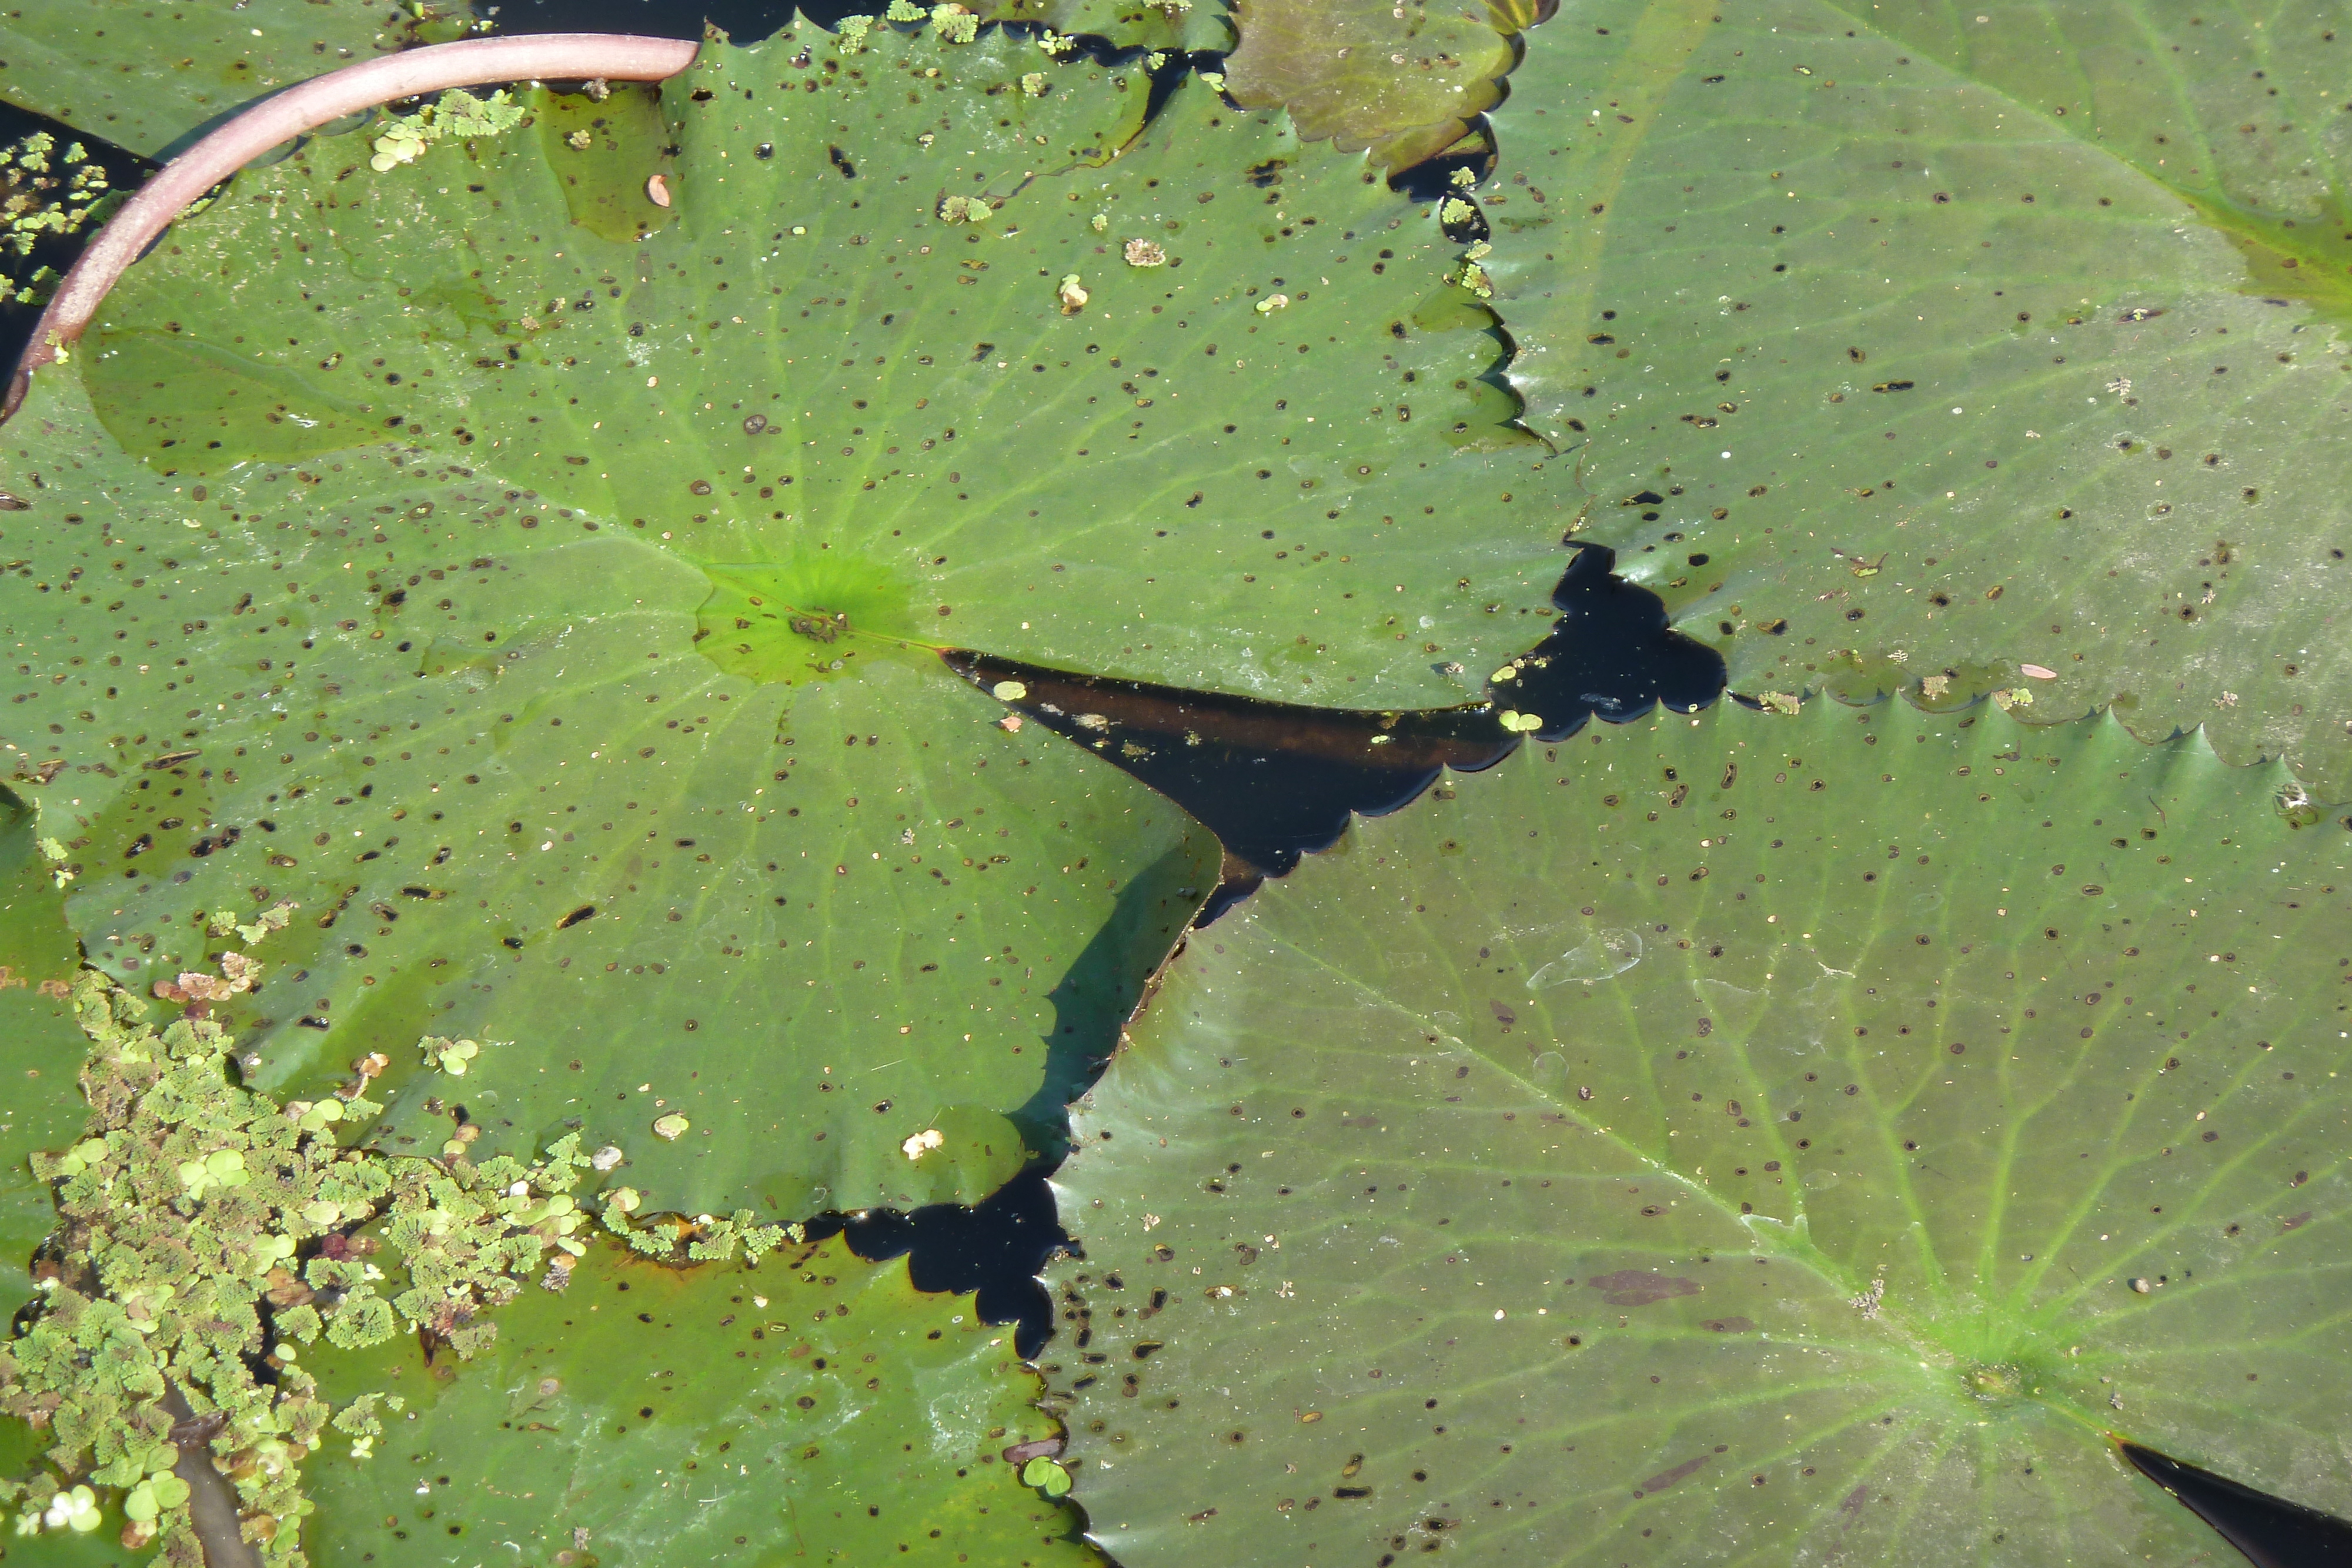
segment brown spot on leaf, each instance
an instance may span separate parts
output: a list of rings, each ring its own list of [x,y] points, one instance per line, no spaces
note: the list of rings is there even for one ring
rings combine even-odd
[[[1675,1297],[1698,1293],[1701,1288],[1696,1281],[1665,1275],[1653,1270],[1626,1270],[1588,1279],[1587,1284],[1603,1292],[1605,1301],[1613,1305],[1646,1305]]]

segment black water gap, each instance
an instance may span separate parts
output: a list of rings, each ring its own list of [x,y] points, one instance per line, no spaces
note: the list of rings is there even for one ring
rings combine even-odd
[[[1716,652],[1670,629],[1659,597],[1614,575],[1612,551],[1578,547],[1551,598],[1558,613],[1551,631],[1532,651],[1511,663],[1515,678],[1491,686],[1492,701],[1440,709],[1398,712],[1321,708],[1097,677],[966,652],[946,654],[946,663],[984,691],[1015,682],[1024,692],[1007,706],[1098,754],[1173,800],[1217,835],[1226,852],[1224,894],[1197,923],[1204,925],[1265,876],[1289,873],[1302,854],[1331,846],[1354,815],[1386,815],[1416,799],[1446,767],[1472,772],[1495,764],[1520,742],[1499,723],[1506,708],[1537,716],[1540,742],[1566,739],[1595,716],[1620,724],[1645,716],[1659,706],[1687,713],[1713,702],[1724,688],[1725,664]]]
[[[8,287],[0,289],[0,374],[16,364],[28,341],[47,298],[19,303],[16,291],[44,267],[60,277],[70,268],[100,225],[93,221],[76,235],[63,235],[46,230],[37,232],[28,254],[7,256],[0,277]],[[64,172],[66,150],[79,142],[88,160],[105,170],[110,191],[128,193],[143,183],[158,165],[114,144],[35,112],[0,101],[0,147],[13,146],[32,135],[47,132],[57,143],[49,161],[53,171]]]
[[[2252,1488],[2126,1440],[2117,1443],[2121,1457],[2203,1520],[2257,1568],[2352,1568],[2352,1523]]]
[[[1539,716],[1538,742],[1564,740],[1594,718],[1625,724],[1664,707],[1690,713],[1722,693],[1726,666],[1717,653],[1671,630],[1659,597],[1613,575],[1612,551],[1577,547],[1553,595],[1554,626],[1488,701],[1434,710],[1394,712],[1321,709],[1087,675],[964,652],[949,653],[945,662],[982,690],[1018,681],[1024,692],[1007,707],[1087,747],[1172,800],[1216,834],[1225,850],[1224,880],[1197,925],[1205,925],[1261,884],[1337,841],[1355,815],[1378,816],[1409,805],[1449,767],[1469,772],[1494,765],[1523,742],[1498,721],[1504,706]],[[1015,1324],[1018,1353],[1033,1361],[1054,1333],[1053,1303],[1039,1277],[1047,1260],[1073,1243],[1059,1223],[1049,1179],[1061,1156],[1044,1157],[982,1204],[823,1217],[815,1234],[839,1234],[869,1261],[906,1256],[917,1289],[976,1292],[975,1311],[987,1322]]]

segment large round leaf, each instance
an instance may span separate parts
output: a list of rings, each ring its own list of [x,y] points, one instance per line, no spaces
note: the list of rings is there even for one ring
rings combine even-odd
[[[313,472],[311,508],[398,487],[447,463],[524,495],[455,507],[483,539],[537,544],[519,528],[620,529],[695,564],[793,571],[796,608],[850,612],[855,628],[1090,671],[1341,706],[1444,704],[1536,637],[1560,566],[1556,519],[1527,507],[1524,465],[1477,455],[1498,446],[1538,456],[1509,395],[1480,380],[1506,356],[1490,311],[1444,280],[1454,251],[1427,210],[1388,190],[1360,158],[1299,142],[1281,114],[1243,114],[1189,81],[1137,140],[1150,82],[1139,70],[1067,63],[993,28],[968,46],[880,27],[855,40],[801,26],[749,49],[715,44],[665,89],[671,223],[646,243],[612,243],[569,222],[568,176],[625,152],[532,134],[437,147],[406,167],[372,173],[361,138],[332,139],[265,172],[173,236],[118,292],[87,350],[92,402],[126,449],[236,514],[288,465]],[[307,456],[373,444],[341,477]],[[663,149],[655,126],[632,131],[651,173]]]
[[[398,1396],[405,1409],[377,1408],[382,1431],[361,1458],[340,1435],[308,1467],[314,1512],[303,1542],[317,1568],[383,1562],[470,1563],[494,1544],[520,1543],[524,1561],[676,1564],[784,1559],[1046,1564],[1084,1559],[1071,1514],[1023,1484],[1001,1450],[1047,1435],[1050,1427],[1031,1406],[1036,1378],[1013,1354],[1011,1328],[980,1322],[967,1299],[913,1291],[903,1261],[869,1265],[835,1240],[772,1252],[757,1268],[708,1265],[679,1270],[642,1261],[609,1245],[592,1249],[561,1295],[534,1290],[499,1312],[499,1337],[471,1361],[319,1351],[307,1361],[339,1406],[365,1392]]]
[[[310,1083],[373,1050],[393,1056],[391,1146],[438,1148],[457,1105],[499,1145],[537,1147],[568,1117],[688,1118],[675,1143],[644,1140],[642,1180],[661,1205],[782,1213],[980,1197],[1008,1151],[1004,1126],[909,1164],[907,1139],[1014,1111],[1042,1145],[1084,1055],[1099,1051],[1213,878],[1215,846],[1137,784],[1035,729],[1015,737],[928,651],[950,641],[1055,664],[1354,706],[1450,698],[1543,632],[1557,546],[1526,506],[1454,506],[1515,441],[1509,397],[1475,378],[1501,354],[1489,315],[1443,279],[1443,234],[1361,165],[1188,84],[1139,141],[1147,80],[1005,37],[800,27],[750,50],[713,43],[649,118],[628,99],[374,172],[360,138],[327,139],[235,186],[133,272],[65,375],[45,375],[12,430],[5,483],[37,505],[7,530],[29,560],[0,603],[24,669],[13,734],[78,867],[73,921],[111,971],[142,988],[199,956],[190,912],[292,898],[304,906],[236,1026],[262,1085]],[[492,1040],[463,1082],[415,1071],[424,1033]]]
[[[1535,39],[1496,121],[1509,178],[1488,202],[1498,306],[1525,352],[1512,370],[1535,427],[1559,441],[1583,440],[1585,527],[1668,601],[1682,628],[1724,647],[1739,688],[1987,691],[2040,666],[2033,716],[2063,719],[2106,703],[2148,739],[2203,724],[2230,761],[2285,754],[2315,795],[2352,793],[2352,669],[2337,612],[2352,571],[2343,497],[2352,376],[2343,141],[2337,52],[2352,46],[2352,24],[2336,5],[2268,24],[2250,15],[2095,3],[2046,15],[1818,4],[1723,14],[1706,5],[1609,5]]]
[[[1057,1270],[1070,1337],[1054,1358],[1096,1535],[1126,1564],[1322,1562],[1433,1546],[1553,1563],[2208,1561],[2219,1548],[2203,1526],[2110,1454],[2108,1430],[2338,1515],[2352,1505],[2339,1455],[2347,1344],[2345,958],[2352,853],[2333,825],[2293,833],[2272,803],[2281,770],[2231,770],[2195,737],[2148,749],[2105,718],[2060,727],[1821,703],[1791,720],[1728,707],[1533,747],[1399,816],[1377,821],[1191,941],[1082,1114],[1060,1196],[1087,1256]]]

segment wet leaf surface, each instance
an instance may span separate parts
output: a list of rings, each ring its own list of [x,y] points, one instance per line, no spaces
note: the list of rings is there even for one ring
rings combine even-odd
[[[243,6],[203,4],[163,8],[130,0],[77,0],[69,5],[25,4],[0,20],[0,97],[137,153],[153,157],[175,151],[226,115],[273,91],[344,64],[445,36],[387,0],[250,0]]]
[[[1064,1333],[1044,1358],[1071,1427],[1076,1496],[1121,1563],[1265,1562],[1521,1546],[1562,1563],[1855,1560],[2225,1561],[2226,1547],[2109,1448],[2106,1431],[2338,1515],[2352,1503],[2334,1456],[2346,1353],[2343,972],[2347,849],[2340,828],[2291,829],[2273,801],[2283,770],[2228,768],[2196,737],[2148,748],[2107,719],[2031,729],[2005,717],[1814,703],[1795,718],[1738,709],[1592,731],[1453,783],[1274,884],[1188,945],[1080,1116],[1058,1195],[1087,1254],[1053,1270]]]
[[[2342,428],[2352,392],[2341,146],[2317,130],[2341,113],[2334,52],[2352,44],[2336,8],[2288,17],[2098,5],[2012,13],[1811,6],[1720,20],[1707,5],[1623,4],[1536,33],[1496,120],[1505,172],[1483,198],[1498,308],[1525,353],[1512,371],[1535,429],[1584,449],[1583,527],[1669,601],[1679,626],[1725,650],[1735,688],[1970,695],[2024,686],[2034,719],[2069,719],[2106,702],[2146,738],[2203,724],[2230,761],[2284,754],[2323,800],[2352,793],[2352,666],[2330,624],[2346,591]]]
[[[424,1364],[413,1346],[352,1357],[321,1349],[309,1361],[339,1403],[371,1390],[401,1396],[406,1411],[384,1414],[373,1458],[355,1458],[339,1433],[313,1465],[318,1511],[305,1542],[318,1568],[373,1562],[467,1561],[491,1543],[517,1542],[526,1561],[661,1564],[804,1555],[816,1560],[1077,1563],[1090,1555],[1073,1537],[1075,1517],[1022,1485],[1000,1451],[1050,1430],[1030,1405],[1036,1377],[1014,1357],[1011,1330],[978,1322],[969,1299],[913,1291],[903,1263],[866,1264],[837,1241],[776,1251],[756,1269],[710,1265],[680,1272],[596,1248],[561,1295],[533,1290],[501,1312],[499,1339],[472,1362]]]

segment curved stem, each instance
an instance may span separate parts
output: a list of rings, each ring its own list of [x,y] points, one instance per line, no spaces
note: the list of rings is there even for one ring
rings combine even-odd
[[[0,421],[16,413],[35,369],[56,361],[58,347],[79,340],[116,280],[190,204],[268,150],[338,118],[394,100],[457,87],[532,79],[659,80],[676,74],[693,62],[698,47],[692,42],[635,36],[579,33],[473,39],[389,55],[338,69],[268,98],[205,136],[158,172],[98,233],[49,300],[0,401]]]

